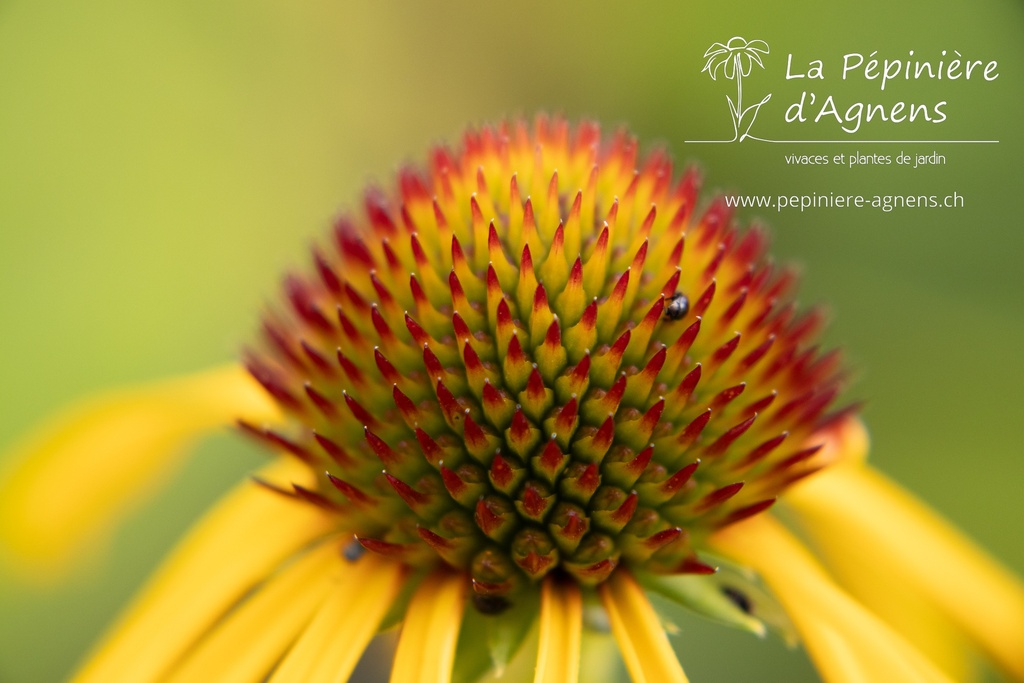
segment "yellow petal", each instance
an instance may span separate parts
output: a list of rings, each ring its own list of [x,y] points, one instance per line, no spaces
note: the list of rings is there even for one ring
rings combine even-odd
[[[851,415],[832,423],[824,429],[817,432],[808,439],[809,444],[823,444],[822,448],[814,455],[814,464],[831,465],[841,463],[865,462],[869,451],[870,441],[868,432],[862,421],[858,417]]]
[[[978,679],[977,650],[962,631],[938,607],[899,572],[894,572],[871,552],[865,552],[862,546],[851,544],[846,536],[826,532],[816,525],[799,524],[811,543],[814,553],[822,562],[828,572],[844,590],[887,623],[917,649],[941,668],[951,679],[964,683]]]
[[[193,683],[204,679],[221,683],[249,683],[263,679],[308,623],[319,606],[323,603],[332,581],[337,579],[338,568],[346,563],[340,556],[338,542],[325,542],[293,563],[272,579],[226,618],[191,651],[183,662],[175,668],[167,683]]]
[[[956,623],[1007,672],[1017,680],[1024,681],[1024,587],[1019,580],[931,510],[877,472],[865,467],[852,465],[828,469],[793,488],[787,495],[786,501],[800,512],[802,521],[813,536],[832,534],[842,537],[851,545],[869,550],[872,560],[928,598]]]
[[[405,569],[400,564],[372,553],[367,553],[355,563],[341,564],[341,573],[329,595],[311,622],[271,677],[270,683],[342,683],[348,679],[399,591],[405,576]]]
[[[885,623],[837,587],[800,543],[772,518],[761,515],[727,527],[710,538],[710,546],[714,551],[757,570],[773,591],[800,633],[805,647],[824,679],[830,683],[876,683],[880,681],[899,681],[903,683],[949,683],[950,679]]]
[[[582,629],[582,596],[576,583],[558,581],[549,576],[542,585],[541,600],[539,646],[534,683],[574,683],[578,680]]]
[[[6,546],[10,561],[30,578],[45,579],[58,576],[77,552],[93,544],[131,504],[144,497],[178,461],[184,445],[197,434],[229,423],[239,416],[258,421],[276,419],[279,412],[256,382],[239,366],[230,366],[134,389],[107,394],[76,405],[37,428],[14,452],[8,462],[13,463],[0,481],[0,547]]]
[[[285,560],[315,539],[330,531],[334,522],[333,516],[315,507],[284,498],[250,482],[240,486],[208,514],[180,545],[74,679],[79,683],[130,681],[134,683],[161,680],[169,667],[225,612]],[[260,474],[270,479],[296,479],[288,474],[307,474],[306,469],[285,460]]]
[[[620,568],[609,580],[602,584],[599,590],[614,633],[628,670],[634,683],[685,683],[687,679],[654,610],[643,591],[630,574]]]
[[[405,617],[391,675],[391,683],[446,683],[450,681],[456,645],[465,603],[465,589],[467,580],[464,576],[445,571],[429,575],[416,591],[409,605]]]
[[[858,546],[848,542],[846,538],[820,525],[802,526],[811,537],[816,555],[824,562],[829,572],[840,586],[905,637],[911,644],[939,666],[953,679],[965,683],[977,678],[976,653],[963,634],[933,603],[904,578]],[[809,443],[824,443],[817,456],[820,464],[863,463],[867,456],[869,441],[867,432],[860,420],[851,416],[835,423],[810,438]]]

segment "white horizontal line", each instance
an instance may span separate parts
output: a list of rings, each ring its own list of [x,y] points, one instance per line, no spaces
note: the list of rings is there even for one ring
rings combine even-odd
[[[831,140],[771,140],[756,138],[749,138],[755,141],[777,144],[848,144],[852,143],[865,144],[997,144],[1000,140],[867,140],[853,139]],[[732,143],[738,141],[708,140],[683,140],[688,144],[723,144]]]

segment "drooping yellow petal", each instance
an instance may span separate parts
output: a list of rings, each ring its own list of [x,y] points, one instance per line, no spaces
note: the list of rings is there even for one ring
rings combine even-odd
[[[893,572],[885,562],[880,562],[873,552],[866,552],[863,546],[852,544],[846,536],[834,533],[814,533],[809,531],[807,535],[814,552],[837,583],[856,600],[880,617],[917,649],[940,667],[953,680],[964,683],[976,680],[979,673],[977,669],[978,652],[960,628],[929,598],[899,572]]]
[[[560,582],[549,576],[542,585],[541,598],[539,645],[534,683],[576,683],[579,675],[582,622],[582,596],[576,583]]]
[[[450,681],[456,645],[465,603],[465,590],[467,579],[462,575],[441,571],[428,576],[418,588],[410,603],[404,620],[390,680],[394,683],[446,683]]]
[[[687,679],[654,610],[643,591],[632,576],[620,569],[600,587],[600,594],[610,620],[612,629],[631,677],[634,683],[685,683]]]
[[[130,681],[137,683],[161,680],[167,671],[221,615],[293,553],[330,531],[334,522],[333,516],[314,506],[287,499],[247,481],[237,488],[206,516],[181,544],[74,679],[78,683],[108,683],[112,681]],[[308,470],[288,461],[282,461],[260,473],[267,479],[304,481]]]
[[[317,609],[323,602],[332,582],[337,579],[338,567],[346,564],[340,556],[338,542],[325,542],[293,563],[272,579],[226,618],[191,651],[168,679],[168,683],[193,683],[204,679],[223,683],[250,683],[264,678],[310,620]]]
[[[405,575],[405,569],[398,563],[368,552],[357,561],[349,564],[338,563],[342,568],[340,576],[335,572],[335,585],[309,625],[275,671],[269,683],[342,683],[348,679],[399,591]]]
[[[799,511],[803,524],[813,537],[834,533],[853,546],[869,549],[872,560],[928,598],[956,623],[1004,669],[1017,680],[1024,681],[1024,587],[1019,580],[931,510],[877,472],[867,467],[851,465],[828,469],[795,487],[787,495],[787,502]]]
[[[53,578],[66,568],[77,552],[93,544],[131,504],[144,497],[179,460],[184,446],[194,436],[242,417],[259,422],[277,419],[279,411],[259,386],[240,366],[231,366],[97,397],[72,407],[37,428],[32,435],[14,449],[9,470],[0,479],[0,549],[6,548],[10,561],[34,579]]]
[[[876,683],[880,681],[899,681],[903,683],[952,683],[939,669],[911,646],[894,630],[836,586],[807,551],[776,521],[763,514],[725,528],[710,538],[712,550],[757,570],[774,592],[799,632],[808,652],[824,679],[830,683]]]
[[[814,455],[814,463],[822,465],[834,465],[842,463],[859,463],[865,461],[869,452],[870,438],[867,430],[860,418],[854,415],[849,415],[830,424],[825,428],[815,433],[808,439],[808,443],[815,444],[822,444],[822,448]]]
[[[958,627],[910,582],[883,563],[872,553],[866,553],[861,546],[849,543],[848,538],[819,525],[806,529],[811,535],[815,553],[825,564],[827,569],[840,586],[905,637],[912,645],[937,664],[954,680],[966,683],[976,678],[976,653]],[[816,456],[822,464],[863,463],[867,456],[869,441],[867,431],[859,418],[851,416],[834,423],[809,439],[810,443],[823,443],[823,447]]]

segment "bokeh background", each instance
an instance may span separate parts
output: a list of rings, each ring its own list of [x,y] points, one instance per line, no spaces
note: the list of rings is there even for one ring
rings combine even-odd
[[[93,390],[186,372],[235,358],[286,269],[305,266],[309,245],[370,180],[386,181],[401,162],[420,160],[431,142],[454,138],[466,124],[541,110],[597,118],[610,128],[627,123],[646,145],[666,145],[680,164],[694,160],[704,168],[707,187],[759,194],[841,193],[963,195],[963,209],[815,209],[801,212],[740,211],[743,220],[762,220],[772,226],[778,259],[803,265],[803,302],[826,302],[834,316],[827,340],[844,347],[858,378],[850,397],[866,400],[865,416],[874,438],[873,461],[939,509],[1020,574],[1024,569],[1024,456],[1020,434],[1024,372],[1022,184],[1024,85],[1024,6],[1016,0],[826,3],[799,0],[787,3],[433,3],[177,1],[169,2],[0,0],[0,450],[59,405]],[[208,439],[180,474],[112,539],[108,554],[64,585],[42,589],[0,574],[0,682],[44,682],[62,679],[181,533],[220,492],[261,461],[262,456],[228,433]],[[812,88],[841,103],[948,100],[946,124],[871,125],[857,133],[861,139],[996,139],[995,145],[914,145],[907,152],[945,154],[945,166],[913,170],[894,166],[805,168],[785,165],[785,153],[895,153],[876,145],[685,144],[731,134],[725,98],[735,84],[700,73],[706,47],[736,35],[768,41],[773,51],[744,84],[750,99],[772,91],[753,132],[774,139],[848,137],[833,124],[786,126],[781,114],[807,84],[785,79],[785,60],[823,59],[830,74]],[[692,681],[814,681],[816,677],[800,652],[693,620],[675,641]],[[847,51],[902,58],[912,49],[921,57],[957,49],[966,57],[1000,62],[997,80],[890,84],[840,80],[837,65]]]

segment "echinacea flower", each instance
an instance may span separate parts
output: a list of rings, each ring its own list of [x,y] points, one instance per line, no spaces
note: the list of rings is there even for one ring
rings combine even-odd
[[[726,79],[732,80],[738,76],[749,76],[754,63],[764,68],[760,55],[769,53],[770,49],[765,41],[756,39],[748,41],[739,36],[734,36],[725,44],[718,42],[714,43],[703,55],[707,60],[701,72],[707,71],[713,80],[717,80],[717,72],[721,69]]]
[[[191,533],[78,672],[76,681],[345,681],[377,632],[398,626],[392,681],[471,681],[526,657],[540,683],[578,680],[581,644],[593,629],[610,628],[633,681],[686,681],[649,595],[656,594],[707,616],[756,633],[793,629],[827,681],[953,681],[959,655],[970,641],[1013,680],[1024,680],[1024,592],[1016,579],[864,462],[868,438],[852,409],[834,406],[845,376],[838,356],[815,345],[822,317],[790,305],[793,276],[766,263],[762,230],[738,231],[721,199],[698,213],[698,177],[692,170],[677,180],[663,152],[639,158],[635,141],[624,133],[603,140],[596,125],[539,118],[533,129],[518,121],[469,132],[458,150],[435,148],[425,169],[403,169],[393,189],[368,191],[360,212],[337,220],[330,246],[315,250],[311,273],[287,279],[285,302],[264,318],[262,341],[246,354],[245,364],[112,395],[80,406],[39,430],[0,487],[1,541],[30,568],[55,571],[161,474],[190,437],[231,422],[278,457],[231,493]],[[538,632],[536,652],[521,646],[531,629]]]
[[[730,95],[726,95],[734,130],[734,138],[730,141],[741,141],[750,137],[749,132],[761,107],[771,99],[771,93],[767,94],[757,103],[744,108],[743,101],[743,77],[749,76],[754,63],[764,69],[760,54],[768,55],[770,48],[764,40],[746,40],[739,36],[734,36],[725,44],[717,42],[712,44],[703,55],[707,60],[701,72],[708,72],[713,80],[717,80],[717,74],[720,68],[727,79],[736,81],[737,91],[735,102]]]

